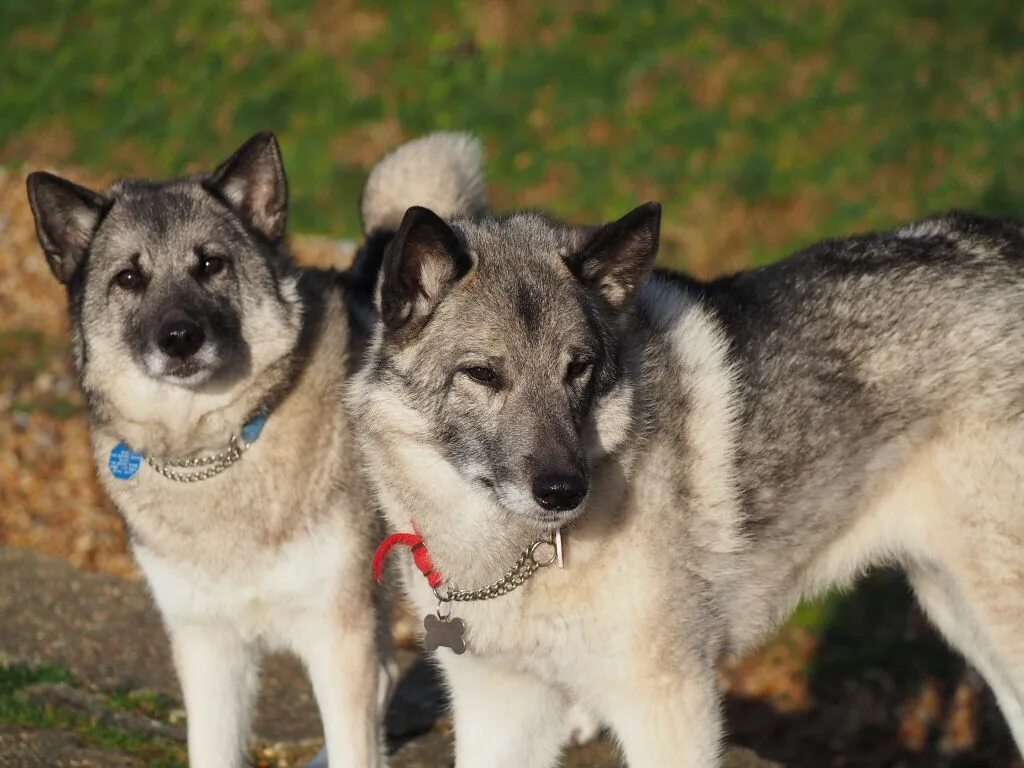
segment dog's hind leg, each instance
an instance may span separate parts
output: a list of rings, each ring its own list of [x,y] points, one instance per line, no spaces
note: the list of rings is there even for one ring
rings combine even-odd
[[[908,569],[909,578],[919,601],[929,617],[953,646],[963,654],[985,679],[992,689],[1020,751],[1024,755],[1024,604],[1024,582],[1007,592],[1001,605],[990,600],[979,600],[976,588],[962,578],[958,579],[938,566],[917,565]]]
[[[993,690],[1019,749],[1024,755],[1024,474],[1019,457],[1024,456],[1024,431],[1018,419],[998,424],[972,423],[948,434],[948,439],[932,444],[912,477],[912,492],[891,519],[906,533],[903,542],[909,555],[904,561],[911,584],[923,608],[949,641],[975,666]]]
[[[257,675],[258,653],[229,627],[204,621],[200,623],[169,624],[173,654],[186,705],[189,762],[191,768],[241,768],[247,748],[251,712],[258,682]]]
[[[556,764],[566,733],[566,717],[570,704],[563,691],[533,675],[504,669],[489,661],[469,656],[454,656],[445,649],[441,659],[450,686],[455,729],[456,768],[547,768]]]

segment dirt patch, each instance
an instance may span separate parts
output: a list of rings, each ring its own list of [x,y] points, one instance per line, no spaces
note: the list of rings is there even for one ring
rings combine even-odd
[[[361,123],[337,135],[330,143],[328,151],[329,156],[339,163],[355,163],[367,171],[388,152],[400,144],[406,137],[400,124],[395,118],[390,117],[378,122]]]
[[[304,41],[307,45],[338,57],[347,57],[353,44],[378,37],[387,27],[388,18],[386,13],[364,7],[350,0],[339,2],[329,2],[325,0],[318,0],[310,14],[310,22],[304,29]]]
[[[45,730],[0,729],[0,765],[12,768],[54,768],[58,766],[72,766],[76,768],[138,768],[143,763],[129,757],[112,755],[107,752],[86,746],[78,735],[63,731]]]

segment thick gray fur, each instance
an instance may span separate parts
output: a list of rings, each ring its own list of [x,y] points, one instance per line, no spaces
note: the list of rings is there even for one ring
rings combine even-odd
[[[332,766],[382,766],[381,710],[396,668],[390,658],[388,610],[368,571],[382,526],[363,480],[342,393],[367,336],[365,307],[371,302],[360,275],[296,268],[285,247],[288,191],[278,141],[271,134],[256,135],[212,173],[171,181],[121,181],[98,193],[46,173],[33,173],[27,182],[39,238],[54,274],[68,289],[74,360],[87,400],[99,477],[127,521],[132,547],[166,622],[188,711],[190,763],[194,768],[242,766],[261,652],[289,648],[302,657],[313,678]],[[270,414],[262,434],[234,465],[212,478],[192,483],[173,482],[146,464],[130,479],[116,479],[107,468],[109,453],[119,441],[158,461],[203,457],[223,450],[258,411]],[[429,141],[388,166],[399,178],[408,163],[422,180],[448,172],[451,159]],[[165,355],[161,334],[170,322],[188,322],[204,332],[202,345],[190,357]],[[453,208],[442,183],[423,189],[414,200]],[[401,190],[376,189],[389,205],[399,205]],[[457,145],[473,155],[468,139]]]
[[[578,700],[611,726],[631,766],[718,766],[722,731],[714,664],[724,652],[749,649],[782,621],[801,599],[850,582],[872,565],[895,564],[905,569],[925,611],[990,682],[1019,746],[1024,738],[1024,231],[1019,224],[953,212],[889,232],[821,242],[774,266],[707,283],[651,268],[657,249],[658,209],[648,205],[603,228],[576,228],[533,213],[475,221],[410,210],[385,258],[379,292],[384,320],[372,335],[367,364],[352,381],[350,400],[371,479],[393,529],[420,531],[445,582],[467,590],[496,581],[530,541],[565,526],[566,569],[545,568],[523,587],[499,599],[453,606],[467,626],[467,654],[438,653],[452,690],[458,768],[554,765],[567,707]],[[533,478],[550,471],[581,473],[590,488],[576,509],[552,512],[533,497]],[[424,613],[437,603],[418,570],[404,569],[406,591]]]

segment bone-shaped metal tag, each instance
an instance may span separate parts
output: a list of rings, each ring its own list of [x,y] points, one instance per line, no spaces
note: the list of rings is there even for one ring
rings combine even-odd
[[[448,619],[443,619],[434,614],[429,614],[424,617],[424,627],[426,632],[424,640],[425,651],[431,652],[442,646],[450,648],[455,654],[459,655],[465,652],[466,646],[464,637],[465,625],[460,618]]]

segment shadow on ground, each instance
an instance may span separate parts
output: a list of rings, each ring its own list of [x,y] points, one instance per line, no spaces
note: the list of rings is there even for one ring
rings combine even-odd
[[[781,713],[764,702],[732,697],[726,703],[732,739],[792,768],[887,766],[905,768],[986,768],[1023,766],[998,707],[982,679],[944,641],[921,613],[902,574],[886,570],[869,576],[852,592],[831,598],[815,654],[808,660],[805,671],[810,705],[803,711]]]

